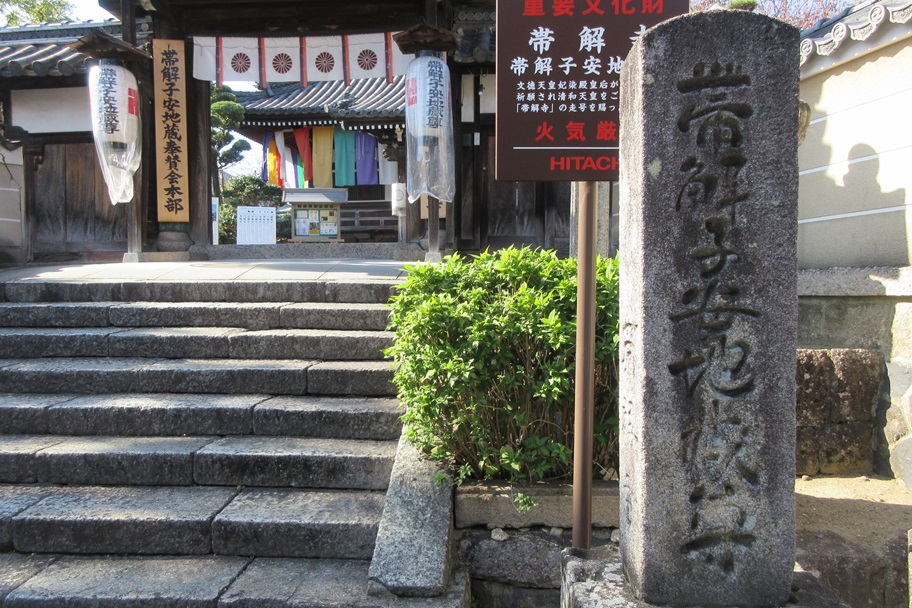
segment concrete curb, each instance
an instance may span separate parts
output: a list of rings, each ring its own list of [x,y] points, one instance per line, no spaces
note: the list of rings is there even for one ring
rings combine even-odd
[[[380,523],[373,557],[369,571],[369,594],[374,595],[382,594],[386,590],[400,596],[433,597],[442,595],[447,590],[451,568],[454,531],[453,524],[453,476],[440,464],[423,459],[416,448],[408,443],[403,435],[400,440],[387,494],[386,504]]]

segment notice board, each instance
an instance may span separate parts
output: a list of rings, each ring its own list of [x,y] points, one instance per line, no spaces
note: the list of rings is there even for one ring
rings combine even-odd
[[[507,181],[617,181],[619,144],[618,139],[620,70],[633,42],[647,29],[669,18],[688,13],[688,0],[497,0],[497,37],[496,179]]]

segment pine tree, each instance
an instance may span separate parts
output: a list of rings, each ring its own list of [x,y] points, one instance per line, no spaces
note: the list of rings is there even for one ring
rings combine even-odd
[[[13,26],[70,20],[70,14],[74,7],[66,0],[0,0],[0,14],[8,26]]]
[[[235,94],[229,87],[212,87],[210,100],[211,104],[210,109],[212,157],[214,161],[212,190],[214,194],[219,197],[221,186],[219,177],[223,169],[242,160],[244,152],[251,149],[249,142],[243,139],[236,139],[234,132],[243,121],[245,113],[243,106],[237,103]]]

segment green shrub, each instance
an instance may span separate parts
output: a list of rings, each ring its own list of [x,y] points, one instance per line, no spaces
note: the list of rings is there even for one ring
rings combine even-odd
[[[391,300],[391,324],[396,334],[395,344],[385,352],[397,362],[394,379],[406,412],[403,416],[407,438],[430,458],[449,462],[456,471],[457,483],[469,479],[503,479],[520,482],[563,477],[572,472],[575,363],[577,267],[575,259],[559,259],[553,252],[511,248],[466,259],[451,255],[438,265],[409,266],[407,279]],[[597,260],[597,293],[595,461],[599,473],[614,471],[617,465],[617,422],[618,275],[616,259]]]
[[[237,210],[236,206],[222,200],[219,205],[218,221],[219,237],[219,244],[236,244],[237,233],[236,229],[237,217]]]

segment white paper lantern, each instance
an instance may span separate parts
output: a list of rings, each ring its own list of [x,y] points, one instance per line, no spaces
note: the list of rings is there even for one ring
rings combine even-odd
[[[94,139],[102,170],[112,203],[130,202],[133,198],[133,176],[140,164],[141,155],[140,140],[139,94],[135,77],[120,61],[102,60],[90,69],[88,79]]]
[[[452,201],[455,194],[455,173],[450,76],[446,63],[430,51],[419,51],[417,56],[409,65],[406,81],[407,188],[409,201],[415,203],[423,193],[443,201]]]
[[[433,55],[420,55],[410,62],[406,82],[406,128],[413,137],[439,137],[442,129],[450,114],[450,83],[449,72],[445,62]]]

